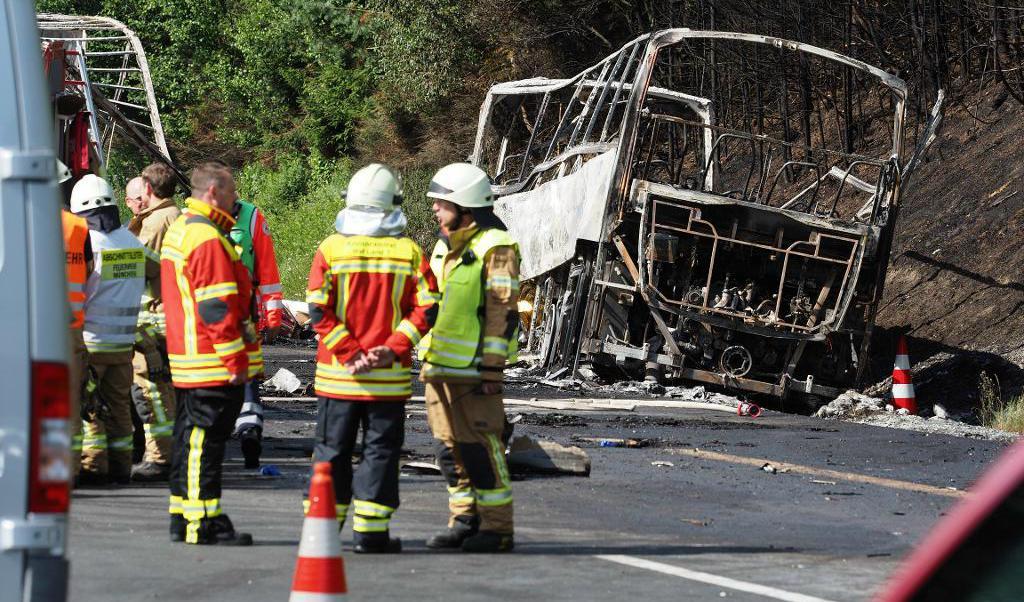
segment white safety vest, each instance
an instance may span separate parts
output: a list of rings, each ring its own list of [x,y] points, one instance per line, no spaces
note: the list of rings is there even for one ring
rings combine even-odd
[[[90,230],[94,266],[86,284],[85,319],[83,334],[85,344],[90,353],[108,353],[129,351],[133,348],[140,302],[145,286],[145,266],[146,256],[142,243],[123,226],[109,233]]]

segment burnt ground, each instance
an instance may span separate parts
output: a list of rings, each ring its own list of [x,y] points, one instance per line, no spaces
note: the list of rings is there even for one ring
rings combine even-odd
[[[1019,250],[1024,227],[1024,147],[1019,143],[1024,135],[1024,108],[994,85],[981,93],[953,101],[940,136],[906,191],[900,214],[886,287],[877,322],[880,328],[875,339],[877,364],[871,368],[876,381],[889,374],[896,333],[909,334],[911,358],[915,362],[941,350],[969,350],[963,371],[918,394],[933,399],[938,394],[963,395],[967,404],[976,396],[978,375],[982,369],[999,377],[1005,396],[1019,394],[1024,381],[1020,366],[1024,364],[1024,254]]]
[[[879,587],[906,553],[956,501],[948,487],[967,488],[1004,447],[1000,443],[932,435],[770,412],[757,419],[704,410],[639,410],[632,412],[550,411],[509,407],[518,434],[584,448],[593,466],[589,477],[516,476],[517,553],[500,558],[431,553],[422,542],[443,523],[446,512],[444,484],[439,475],[408,473],[402,476],[402,503],[392,527],[405,543],[405,553],[395,557],[360,557],[349,552],[350,530],[342,532],[350,598],[360,600],[410,600],[551,599],[620,600],[628,598],[765,600],[765,596],[618,562],[648,563],[734,579],[791,593],[779,599],[864,600]],[[81,602],[108,600],[214,599],[231,602],[286,599],[301,526],[301,500],[307,481],[315,415],[315,401],[268,402],[264,463],[278,467],[281,476],[264,476],[243,468],[236,443],[228,447],[224,504],[238,528],[253,532],[257,545],[251,548],[191,548],[166,542],[166,490],[160,486],[75,491],[71,516],[71,599]],[[421,403],[409,403],[405,447],[410,458],[429,458],[433,445]],[[856,477],[878,477],[933,487],[928,492],[833,476],[761,470],[761,462],[796,464]],[[275,346],[267,349],[270,374],[282,365],[308,377],[312,350]],[[600,439],[633,438],[648,444],[639,448],[600,447]],[[719,454],[718,459],[687,454],[694,448]]]

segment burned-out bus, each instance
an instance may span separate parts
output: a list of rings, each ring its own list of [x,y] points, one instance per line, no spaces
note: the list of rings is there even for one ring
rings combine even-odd
[[[493,85],[482,105],[472,162],[492,174],[499,199],[495,208],[521,246],[524,300],[533,304],[525,329],[526,346],[552,374],[571,374],[584,364],[613,375],[694,381],[773,396],[830,397],[857,383],[864,371],[902,194],[941,122],[941,100],[928,112],[908,103],[908,86],[893,74],[835,52],[771,36],[674,28],[642,36],[571,79],[536,78]]]

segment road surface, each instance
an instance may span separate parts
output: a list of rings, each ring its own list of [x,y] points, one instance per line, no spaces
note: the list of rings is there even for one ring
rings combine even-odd
[[[509,414],[521,414],[515,433],[584,447],[593,462],[590,477],[522,476],[513,483],[517,526],[515,554],[499,556],[471,556],[427,550],[422,542],[445,523],[446,491],[439,475],[402,475],[402,504],[392,523],[392,533],[402,538],[406,550],[399,556],[358,556],[351,553],[350,520],[342,536],[350,600],[483,600],[488,599],[631,600],[866,600],[883,582],[900,560],[1003,448],[1000,443],[917,433],[769,412],[756,420],[712,411],[639,408],[631,412],[572,412],[510,406]],[[190,599],[251,602],[287,599],[300,531],[302,491],[307,485],[316,404],[308,402],[268,403],[265,463],[277,466],[283,475],[271,478],[243,468],[237,445],[229,446],[223,504],[239,529],[253,533],[257,544],[251,548],[190,547],[167,540],[166,489],[155,485],[74,492],[69,548],[72,565],[71,598],[74,602]],[[428,459],[432,445],[421,402],[409,404],[406,447],[411,459]],[[579,441],[579,437],[631,437],[653,440],[648,448],[615,448]],[[779,469],[774,474],[761,468],[767,462]],[[538,388],[527,395],[544,397]]]

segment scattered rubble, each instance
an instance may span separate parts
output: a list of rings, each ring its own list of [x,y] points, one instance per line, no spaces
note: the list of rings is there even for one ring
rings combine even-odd
[[[844,393],[828,404],[820,408],[814,416],[825,419],[843,419],[864,424],[909,430],[930,434],[936,434],[1010,442],[1018,440],[1018,435],[986,427],[967,424],[952,419],[941,405],[936,404],[935,416],[929,418],[909,414],[906,410],[896,410],[883,399],[855,392],[851,390]]]
[[[582,476],[589,476],[591,469],[591,465],[589,457],[584,450],[575,446],[565,446],[549,441],[538,441],[526,436],[518,436],[513,439],[509,448],[508,460],[509,466],[512,470],[542,474],[566,474]]]

